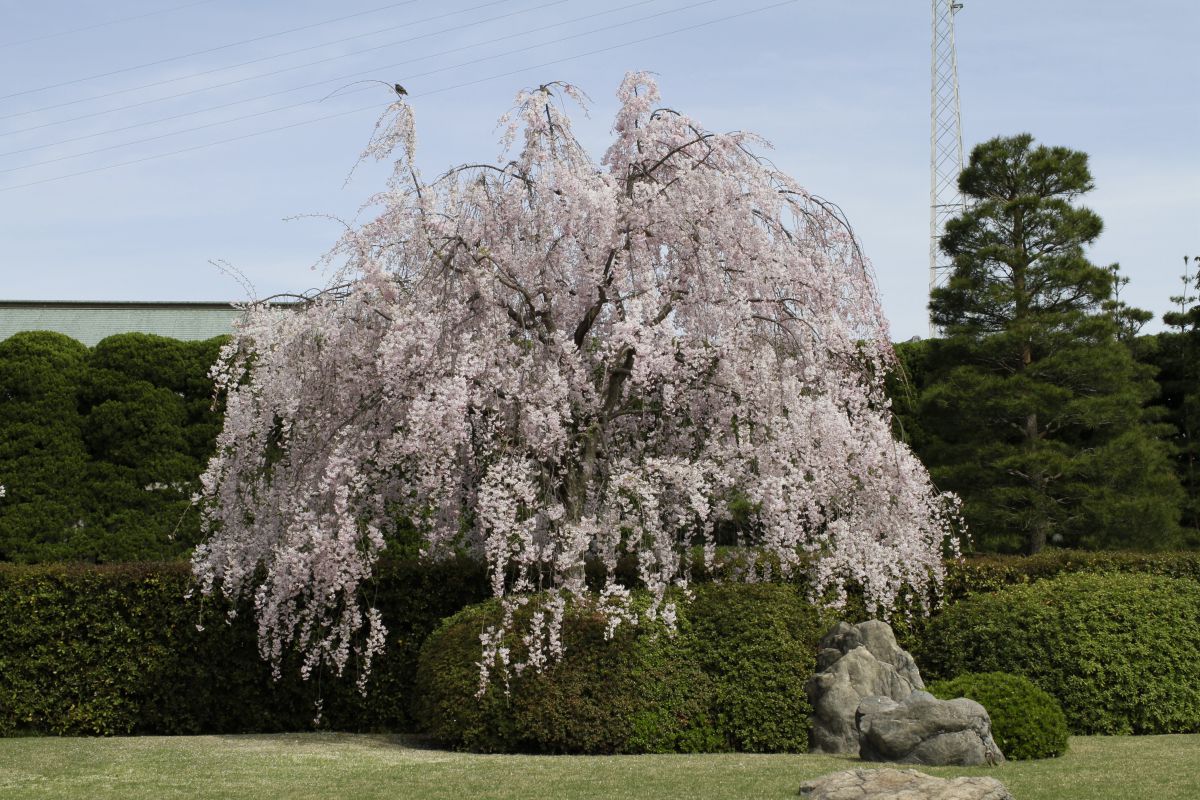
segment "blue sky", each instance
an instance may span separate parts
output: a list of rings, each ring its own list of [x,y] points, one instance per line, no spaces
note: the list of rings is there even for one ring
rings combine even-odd
[[[389,95],[381,84],[357,84],[322,102],[327,93],[359,79],[406,84],[418,119],[419,160],[427,176],[460,162],[492,160],[498,155],[496,122],[520,88],[556,79],[576,83],[592,97],[591,118],[577,122],[581,137],[597,157],[604,151],[619,79],[630,68],[658,72],[664,101],[716,130],[751,130],[773,142],[772,160],[813,191],[840,204],[872,259],[894,339],[927,334],[930,7],[928,0],[840,2],[757,0],[445,0],[346,0],[342,3],[167,0],[17,3],[4,1],[0,12],[0,296],[9,299],[245,300],[243,287],[208,262],[224,259],[246,276],[259,296],[320,286],[325,277],[308,269],[335,241],[341,226],[321,214],[350,219],[383,181],[383,167],[363,168],[342,185]],[[1161,0],[1151,5],[1113,0],[968,0],[956,20],[965,145],[1028,130],[1041,142],[1088,151],[1098,188],[1084,200],[1105,219],[1105,232],[1090,254],[1099,263],[1119,262],[1131,281],[1123,297],[1160,315],[1179,286],[1183,254],[1200,256],[1200,5],[1193,0]]]

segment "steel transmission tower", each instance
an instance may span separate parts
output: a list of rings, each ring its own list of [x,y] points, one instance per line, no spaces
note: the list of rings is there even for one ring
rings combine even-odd
[[[932,0],[931,93],[931,198],[930,221],[930,264],[929,285],[930,291],[947,280],[953,267],[939,251],[938,241],[943,232],[946,220],[959,214],[963,208],[962,196],[958,188],[958,178],[963,166],[963,151],[954,27],[954,16],[964,5],[954,0]]]

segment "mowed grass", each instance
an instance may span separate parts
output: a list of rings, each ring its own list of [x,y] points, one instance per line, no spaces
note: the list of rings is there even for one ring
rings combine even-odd
[[[865,765],[855,759],[805,755],[753,755],[739,754],[588,757],[475,755],[426,748],[412,738],[345,734],[288,734],[247,736],[88,738],[19,738],[0,740],[0,798],[160,800],[167,798],[271,799],[282,798],[437,799],[570,800],[597,798],[664,800],[671,798],[782,798],[795,795],[801,781],[830,772]],[[944,777],[988,774],[1003,781],[1018,800],[1091,800],[1111,797],[1126,800],[1195,800],[1200,797],[1200,735],[1133,737],[1074,737],[1067,756],[1043,761],[1010,763],[998,768],[925,768],[926,772]]]

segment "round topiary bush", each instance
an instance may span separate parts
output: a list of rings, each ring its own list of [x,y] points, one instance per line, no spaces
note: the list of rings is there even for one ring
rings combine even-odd
[[[1059,756],[1068,749],[1068,730],[1065,716],[1057,700],[1024,677],[1001,672],[967,673],[950,680],[934,682],[927,687],[927,691],[942,699],[969,698],[986,707],[991,719],[993,737],[1005,757],[1011,760],[1039,759]]]
[[[970,598],[947,607],[929,623],[915,654],[923,672],[929,678],[947,678],[969,672],[1006,672],[1025,676],[1060,701],[1072,734],[1158,734],[1200,731],[1200,582],[1139,574],[1078,574],[1049,579]]]
[[[413,713],[418,726],[445,745],[477,751],[571,753],[709,752],[736,749],[759,751],[806,751],[809,709],[802,686],[814,667],[819,627],[815,610],[805,604],[793,587],[772,585],[697,587],[693,603],[680,607],[675,635],[646,627],[621,626],[611,640],[605,640],[605,619],[596,613],[569,610],[564,622],[565,657],[541,671],[510,675],[507,694],[502,680],[495,677],[482,697],[475,697],[479,686],[480,633],[501,619],[501,608],[495,600],[469,607],[448,619],[425,641],[418,664]],[[513,636],[514,660],[520,656],[520,636]]]

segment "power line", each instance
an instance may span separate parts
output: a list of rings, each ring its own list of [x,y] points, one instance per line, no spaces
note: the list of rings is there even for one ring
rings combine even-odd
[[[299,102],[167,133],[112,145],[87,151],[0,170],[0,175],[130,146],[150,142],[268,115],[309,105],[321,101],[307,100]],[[611,29],[641,22],[670,13],[689,10],[713,3],[718,0],[702,0],[700,2],[576,34],[499,53],[481,57],[449,66],[441,67],[421,73],[407,74],[400,78],[404,82],[515,54],[585,36],[589,36]],[[413,59],[402,63],[409,63],[468,49],[473,49],[492,42],[485,42],[463,46],[429,56]],[[359,74],[376,74],[397,64]],[[579,20],[569,20],[562,23],[546,26],[541,29],[556,27]],[[347,93],[368,91],[371,87],[360,87]],[[524,31],[520,33],[490,41],[497,41],[532,31]],[[351,75],[320,83],[338,82]],[[607,12],[599,12],[588,16],[596,16]]]
[[[182,10],[196,6],[213,2],[213,0],[196,0],[196,1],[173,7],[114,19],[87,26],[46,34],[26,39],[0,43],[0,47],[11,47],[50,39],[76,33],[88,31],[125,22]]]
[[[514,55],[541,47],[549,47],[553,44],[557,44],[586,36],[592,36],[604,31],[644,22],[648,19],[652,19],[681,11],[694,11],[698,7],[710,5],[719,0],[702,0],[689,5],[672,8],[635,19],[627,19],[622,22],[604,26],[604,28],[599,28],[557,38],[549,42],[541,42],[524,47],[520,47],[500,53],[495,53],[491,55],[484,55],[479,58],[444,67],[439,67],[434,70],[409,74],[401,78],[405,84],[416,78],[425,78],[441,72],[447,72],[475,64],[480,64],[481,61],[489,61],[502,58],[507,55]],[[88,150],[75,154],[58,157],[23,165],[19,167],[12,167],[5,169],[0,169],[0,175],[19,172],[24,169],[32,169],[63,161],[69,161],[73,158],[80,158],[95,155],[99,152],[105,152],[139,144],[144,144],[188,133],[193,133],[197,131],[203,131],[209,128],[220,126],[257,118],[271,114],[274,114],[303,106],[310,106],[314,101],[306,100],[298,103],[290,103],[286,106],[282,106],[239,116],[225,120],[220,120],[203,125],[199,125],[179,131],[158,134],[158,136],[147,137],[143,139],[135,139],[130,142],[123,142],[92,150]],[[539,29],[535,29],[505,36],[501,36],[490,41],[464,45],[456,48],[420,58],[401,62],[401,64],[412,64],[413,61],[423,61],[427,58],[435,58],[439,56],[480,47],[484,44],[488,44],[517,36],[522,36],[531,32],[553,28],[591,17],[596,17],[608,12],[597,12],[580,18],[566,20],[566,22],[543,26]],[[377,74],[392,67],[400,66],[400,64],[394,64],[364,73],[358,74]],[[321,83],[333,83],[344,78],[348,78],[356,76],[344,76],[333,80],[325,80]],[[621,11],[632,6],[644,5],[644,1],[617,9],[613,11]],[[359,89],[352,89],[348,94],[355,92],[371,90],[366,85]],[[276,92],[276,94],[287,94],[287,92]],[[152,125],[151,121],[144,125]]]
[[[280,95],[287,95],[291,92],[323,85],[340,82],[349,78],[357,78],[361,76],[368,76],[418,61],[423,61],[441,56],[477,48],[498,42],[539,31],[555,28],[577,22],[581,20],[599,16],[616,11],[624,11],[628,8],[644,5],[653,0],[639,0],[633,4],[616,8],[609,11],[598,12],[567,20],[561,23],[556,23],[522,31],[504,36],[499,36],[483,42],[477,42],[473,44],[465,44],[461,47],[457,47],[417,58],[377,67],[363,72],[354,72],[326,80],[320,80],[316,83],[304,85],[294,89],[272,92],[245,100],[228,103],[207,109],[201,109],[196,112],[189,112],[185,114],[175,114],[176,119],[186,116],[203,113],[207,110],[215,110],[250,102]],[[702,0],[693,4],[673,8],[633,19],[627,19],[622,22],[604,26],[568,36],[564,36],[549,42],[541,42],[508,50],[502,53],[496,53],[445,67],[439,67],[435,70],[430,70],[423,72],[405,74],[400,78],[406,82],[418,78],[424,78],[440,72],[447,72],[461,67],[465,67],[485,61],[502,58],[507,55],[515,55],[519,53],[524,53],[536,48],[545,47],[585,36],[591,36],[595,34],[616,28],[622,28],[626,25],[631,25],[682,11],[691,11],[698,7],[710,5],[719,0]],[[298,103],[290,103],[285,106],[280,106],[260,112],[238,116],[229,119],[189,128],[171,133],[165,133],[160,136],[151,137],[121,144],[112,145],[84,152],[80,154],[64,156],[34,163],[21,167],[13,167],[9,169],[0,169],[0,174],[5,173],[17,172],[17,170],[41,166],[45,164],[63,161],[80,156],[85,156],[134,144],[142,144],[184,133],[202,130],[208,128],[254,118],[305,106],[314,102],[306,100]],[[157,120],[125,127],[132,128],[155,125],[159,122],[168,120]],[[348,95],[354,92],[365,91],[369,88],[351,89]],[[26,151],[37,148],[25,148]],[[94,134],[95,137],[101,134]]]
[[[313,83],[303,84],[295,86],[291,89],[285,89],[278,91],[266,92],[266,95],[258,95],[227,103],[222,103],[217,106],[211,106],[169,116],[164,116],[160,119],[143,122],[136,122],[136,124],[123,126],[118,128],[110,128],[106,131],[98,131],[94,133],[87,133],[82,136],[73,137],[66,139],[60,139],[56,142],[34,145],[18,150],[8,150],[4,152],[0,152],[0,157],[17,155],[34,150],[40,150],[48,148],[53,148],[61,144],[69,144],[73,142],[82,142],[83,139],[91,139],[100,136],[106,136],[110,133],[119,133],[123,131],[130,131],[142,127],[161,124],[161,122],[167,122],[184,118],[187,116],[193,116],[232,107],[260,100],[267,100],[271,97],[277,97],[281,95],[289,95],[302,89],[312,89],[318,86],[327,86],[333,83],[337,83],[348,78],[358,78],[362,76],[370,76],[370,74],[377,74],[385,70],[391,70],[391,68],[398,67],[417,61],[422,61],[440,56],[485,46],[485,44],[491,44],[530,34],[554,28],[562,28],[563,25],[569,25],[572,23],[583,22],[584,19],[590,19],[621,11],[625,11],[638,6],[643,6],[659,0],[638,0],[628,5],[620,6],[616,8],[607,8],[607,10],[583,15],[582,17],[577,17],[548,25],[542,25],[541,28],[530,28],[519,31],[514,34],[510,34],[503,36],[498,36],[482,42],[477,42],[461,47],[450,48],[449,50],[442,50],[438,53],[432,53],[415,59],[411,59],[393,64],[367,70],[360,72],[354,72],[331,78],[327,78]],[[0,133],[0,137],[11,136],[18,133],[24,133],[27,131],[35,131],[41,128],[64,124],[70,122],[103,114],[107,114],[138,107],[166,100],[173,100],[177,97],[182,97],[194,94],[198,91],[205,91],[202,89],[184,92],[177,95],[171,95],[167,97],[161,97],[156,100],[146,101],[143,103],[135,103],[129,106],[105,110],[94,114],[87,114],[66,120],[61,120],[54,122],[45,122],[43,124],[4,133]],[[558,0],[542,6],[534,6],[531,8],[523,8],[519,11],[510,12],[499,17],[494,17],[482,20],[478,23],[471,23],[461,26],[461,28],[468,28],[477,24],[482,24],[509,17],[513,17],[517,14],[523,13],[529,11],[537,11],[548,6],[557,5],[565,0]],[[433,31],[428,34],[420,36],[415,36],[405,42],[410,42],[431,36],[436,36],[448,30],[456,30],[454,29],[448,29],[440,31]],[[286,106],[274,110],[282,110],[299,106],[303,106],[309,102],[307,100],[303,103],[297,103],[292,106]],[[508,55],[523,52],[523,50],[509,50],[508,53],[499,54],[496,58],[500,55]],[[424,77],[426,73],[422,73],[417,76],[408,76],[404,79]],[[205,89],[217,89],[226,84],[218,84]],[[640,22],[651,17],[644,17],[640,19],[630,20],[630,22]],[[241,83],[241,80],[250,80],[253,78],[243,78],[234,83]],[[609,29],[602,28],[592,32],[597,32]],[[664,13],[671,13],[679,10],[672,10]],[[237,118],[229,121],[235,121],[243,118]],[[689,8],[694,6],[684,7]]]
[[[0,96],[0,100],[21,96],[69,85],[94,80],[189,58],[285,35],[398,7],[413,4],[419,0],[405,0],[399,2],[343,16],[227,44],[216,47],[162,59],[85,77],[25,90]]]
[[[392,30],[420,24],[467,12],[505,3],[512,0],[493,0],[487,3],[383,28],[373,31],[269,56],[261,57],[233,64],[200,71],[98,94],[78,100],[65,101],[0,116],[0,120],[29,115],[156,87],[230,70],[299,53],[330,46]],[[273,75],[288,71],[355,55],[359,53],[406,43],[431,36],[502,19],[517,14],[558,4],[570,0],[556,0],[555,2],[520,10],[506,14],[389,43],[382,46],[307,63],[284,69],[190,90],[154,99],[23,129],[19,132],[142,106]]]
[[[415,98],[434,95],[522,73],[535,69],[539,69],[694,30],[712,25],[794,4],[799,0],[783,0],[779,2],[629,41],[477,79],[412,95]],[[0,193],[30,187],[174,156],[257,137],[366,111],[379,109],[378,103],[286,125],[168,152],[21,184],[0,187]]]

